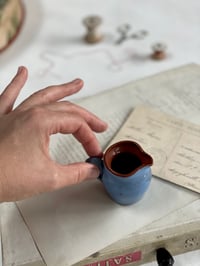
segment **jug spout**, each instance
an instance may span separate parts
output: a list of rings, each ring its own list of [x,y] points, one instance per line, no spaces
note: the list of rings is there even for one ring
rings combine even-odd
[[[141,168],[147,166],[152,166],[153,164],[153,158],[147,153],[143,150],[143,149],[138,143],[134,142],[133,148],[132,150],[135,155],[139,160],[141,162],[138,168],[140,169]]]
[[[144,167],[153,165],[153,159],[149,154],[145,152],[141,146],[136,142],[129,140],[124,140],[110,146],[104,155],[104,159],[106,167],[112,172],[115,174],[119,175],[128,176],[135,173],[136,172],[140,169]]]
[[[147,166],[152,166],[153,164],[153,159],[150,155],[145,152],[143,152],[141,160],[142,161],[142,165]]]

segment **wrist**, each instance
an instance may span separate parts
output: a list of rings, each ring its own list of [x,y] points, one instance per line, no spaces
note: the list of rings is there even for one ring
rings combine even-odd
[[[3,190],[3,175],[1,169],[0,170],[0,203],[4,202],[4,198],[3,193],[4,195]]]

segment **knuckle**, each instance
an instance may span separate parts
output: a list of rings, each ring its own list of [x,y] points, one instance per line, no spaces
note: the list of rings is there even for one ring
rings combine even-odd
[[[74,178],[74,183],[77,184],[81,183],[84,175],[83,174],[82,170],[79,168],[77,168],[76,174]]]
[[[41,98],[43,102],[47,103],[51,101],[50,100],[48,94],[49,96],[48,91],[47,89],[43,89],[45,90],[41,90],[39,94],[40,94],[40,98]]]
[[[41,101],[46,103],[50,103],[51,101],[49,91],[50,90],[54,87],[52,86],[50,86],[46,88],[34,93],[35,96],[40,97]]]
[[[66,101],[65,104],[66,110],[73,115],[76,115],[81,116],[81,115],[77,106],[74,104],[68,101]]]
[[[62,105],[64,109],[65,108],[66,111],[71,112],[73,108],[71,102],[63,100],[64,101],[59,101],[58,103],[61,107]]]
[[[68,172],[71,172],[71,177],[69,179],[69,184],[77,184],[81,183],[84,179],[85,175],[84,167],[83,167],[79,164],[75,163],[71,165],[70,166],[70,171]]]
[[[52,176],[52,177],[49,181],[49,182],[48,186],[50,191],[56,190],[56,189],[60,188],[59,184],[58,179],[56,176]]]
[[[51,168],[51,175],[49,175],[48,182],[48,190],[51,191],[55,190],[59,188],[60,188],[59,175],[57,171],[58,170],[56,170],[53,168]]]
[[[35,107],[34,107],[28,110],[28,120],[32,122],[31,123],[37,122],[35,123],[37,123],[44,117],[45,113],[45,109],[41,107],[37,106]]]

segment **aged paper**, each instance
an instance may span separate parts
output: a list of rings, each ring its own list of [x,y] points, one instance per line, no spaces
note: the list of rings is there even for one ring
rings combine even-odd
[[[21,216],[16,205],[11,202],[7,203],[0,204],[0,209],[1,213],[0,218],[0,225],[3,229],[2,231],[1,238],[3,245],[3,266],[15,265],[16,266],[22,265],[26,266],[30,265],[45,266],[45,264],[36,247],[33,239],[29,230]],[[0,256],[1,259],[1,253]],[[1,262],[0,265],[1,266]]]
[[[51,138],[50,149],[50,153],[52,158],[61,164],[64,164],[76,162],[83,161],[87,158],[87,154],[86,153],[82,147],[73,136],[69,135],[57,134],[58,135],[53,135]],[[123,123],[126,119],[130,112],[126,111],[117,112],[113,113],[108,116],[107,115],[102,118],[109,124],[109,127],[107,131],[101,134],[96,134],[97,137],[102,146],[107,146],[110,141],[112,138],[118,131]]]
[[[117,134],[111,143],[124,139],[130,139],[139,143],[154,159],[154,163],[152,167],[152,171],[155,176],[159,177],[171,182],[190,189],[200,193],[200,152],[199,148],[200,138],[200,125],[196,125],[183,120],[177,119],[173,116],[168,115],[150,107],[146,106],[141,106],[135,108]]]

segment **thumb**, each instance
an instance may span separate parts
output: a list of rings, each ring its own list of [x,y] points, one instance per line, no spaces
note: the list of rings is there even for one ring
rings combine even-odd
[[[98,177],[100,173],[99,169],[94,165],[90,163],[86,163],[82,162],[84,163],[74,163],[66,165],[59,165],[59,174],[57,171],[56,189],[71,185],[78,184],[86,180],[98,178]]]

